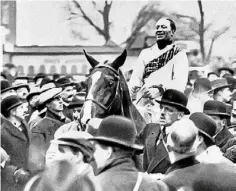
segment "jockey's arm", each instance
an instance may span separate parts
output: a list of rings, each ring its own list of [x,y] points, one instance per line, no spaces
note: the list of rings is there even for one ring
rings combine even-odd
[[[135,64],[133,68],[133,72],[130,79],[129,84],[129,88],[131,95],[131,97],[136,96],[133,94],[136,94],[139,89],[143,86],[143,75],[145,67],[145,64],[143,58],[142,60],[143,51],[142,51],[139,56],[136,63]]]

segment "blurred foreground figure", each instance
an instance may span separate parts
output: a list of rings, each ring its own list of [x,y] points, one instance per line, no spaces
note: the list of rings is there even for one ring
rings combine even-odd
[[[30,180],[25,187],[25,191],[42,191],[46,190],[65,191],[78,190],[99,191],[95,184],[93,170],[89,163],[90,163],[93,158],[94,147],[87,139],[92,137],[91,135],[85,132],[77,132],[72,131],[64,133],[57,138],[51,141],[51,144],[46,154],[46,167],[45,171],[37,175]]]
[[[205,163],[199,163],[196,159],[197,151],[198,145],[199,147],[198,131],[196,127],[192,121],[188,119],[184,119],[182,122],[185,120],[185,125],[180,123],[180,121],[173,124],[174,127],[172,132],[169,135],[167,139],[167,147],[169,154],[170,159],[172,164],[170,168],[167,175],[163,180],[169,186],[170,190],[203,191],[217,191],[236,190],[236,186],[235,182],[236,178],[236,166],[232,164],[224,163],[217,163],[213,164]],[[186,128],[189,130],[186,133]]]
[[[135,127],[131,120],[120,116],[111,116],[104,119],[103,120],[100,125],[95,136],[89,139],[94,142],[95,148],[94,158],[95,160],[92,165],[93,165],[96,181],[101,187],[102,191],[118,191],[122,190],[127,191],[150,190],[154,190],[158,191],[163,190],[167,190],[167,188],[162,181],[158,181],[138,171],[133,160],[133,156],[143,151],[143,146],[135,143],[135,135],[136,137]]]

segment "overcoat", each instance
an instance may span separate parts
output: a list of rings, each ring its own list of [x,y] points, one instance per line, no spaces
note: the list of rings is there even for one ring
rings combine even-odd
[[[171,165],[167,151],[162,140],[160,140],[162,135],[161,134],[161,129],[159,124],[151,123],[146,125],[146,126],[143,130],[138,137],[138,142],[140,142],[145,145],[144,146],[143,163],[143,170],[149,173],[161,173],[165,174],[165,173],[170,166]]]
[[[100,184],[99,185],[102,191],[133,191],[134,188],[138,178],[138,172],[136,168],[133,160],[128,156],[124,156],[119,158],[111,160],[105,167],[99,170],[99,172],[95,173],[95,181]],[[161,191],[168,190],[166,186],[162,181],[158,181],[154,179],[150,178],[148,178],[148,175],[143,174],[143,178],[140,184],[139,191],[150,191],[154,190],[157,191]]]
[[[201,191],[231,191],[236,190],[236,166],[232,164],[222,163],[209,164],[205,163],[199,163],[199,164],[176,170],[171,173],[168,174],[163,180],[169,187],[171,191],[178,190],[178,189],[182,190]]]

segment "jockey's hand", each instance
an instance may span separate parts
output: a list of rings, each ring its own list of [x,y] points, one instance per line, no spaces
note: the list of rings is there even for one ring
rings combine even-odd
[[[154,99],[159,98],[157,97],[161,96],[161,93],[158,88],[152,87],[144,87],[143,86],[142,91],[143,98],[147,98]]]
[[[131,90],[131,98],[132,100],[136,99],[137,92],[140,90],[140,86],[133,86]]]
[[[17,170],[16,170],[14,174],[16,183],[21,183],[19,184],[23,183],[26,183],[28,180],[30,176],[30,175],[29,171],[27,171],[22,168],[21,168]]]

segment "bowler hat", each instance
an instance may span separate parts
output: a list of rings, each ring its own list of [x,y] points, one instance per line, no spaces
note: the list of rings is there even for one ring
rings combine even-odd
[[[231,87],[232,85],[233,84],[228,84],[227,80],[224,78],[220,78],[222,79],[218,79],[211,81],[211,85],[212,89],[211,91],[217,92],[219,90],[223,88]]]
[[[156,100],[158,103],[163,104],[169,105],[175,107],[180,111],[183,111],[186,115],[190,114],[190,112],[186,107],[188,100],[188,98],[181,92],[177,90],[171,89],[167,89],[163,94],[163,95],[160,102],[160,100]]]
[[[72,101],[68,106],[68,109],[71,109],[77,107],[82,107],[84,103],[84,99],[79,99],[76,97],[74,97]]]
[[[10,90],[14,89],[14,86],[13,88],[8,80],[1,80],[1,93],[3,93]]]
[[[218,72],[219,73],[224,70],[228,71],[229,72],[233,75],[234,75],[234,70],[228,67],[222,67],[217,70]]]
[[[41,93],[39,97],[39,105],[41,105],[45,103],[49,100],[50,100],[61,93],[62,89],[60,88],[54,88],[47,90]]]
[[[69,78],[67,77],[63,77],[61,78],[60,78],[56,81],[57,87],[62,87],[62,88],[67,86],[71,86],[75,85],[75,82],[71,82]]]
[[[216,124],[213,119],[212,119],[204,113],[200,112],[195,112],[197,113],[193,113],[189,118],[191,120],[192,120],[200,132],[203,134],[214,144],[214,142],[215,142],[213,137],[214,137],[216,130]]]
[[[4,111],[9,111],[14,108],[22,104],[22,103],[19,97],[15,95],[11,95],[7,97],[2,100],[1,105],[1,110]]]
[[[116,116],[112,115],[107,117],[103,119],[98,128],[93,138],[90,138],[90,140],[102,141],[103,142],[113,143],[124,147],[133,149],[141,151],[143,150],[143,145],[139,145],[135,143],[136,139],[136,131],[135,126],[131,120],[127,118],[120,116]]]
[[[35,82],[39,79],[41,78],[45,78],[46,76],[46,74],[44,73],[39,73],[35,76],[34,80]]]
[[[230,116],[227,112],[227,107],[225,103],[218,101],[214,100],[210,100],[206,102],[205,102],[203,110],[204,113],[208,115],[214,115],[221,116],[227,118],[231,117]]]
[[[35,88],[32,88],[26,98],[27,101],[29,101],[33,96],[41,94],[40,93],[40,89],[37,87],[33,87]]]
[[[23,88],[23,87],[27,88],[28,91],[30,91],[28,84],[20,83],[18,84],[16,84],[13,86],[15,90],[20,89],[18,88]]]

